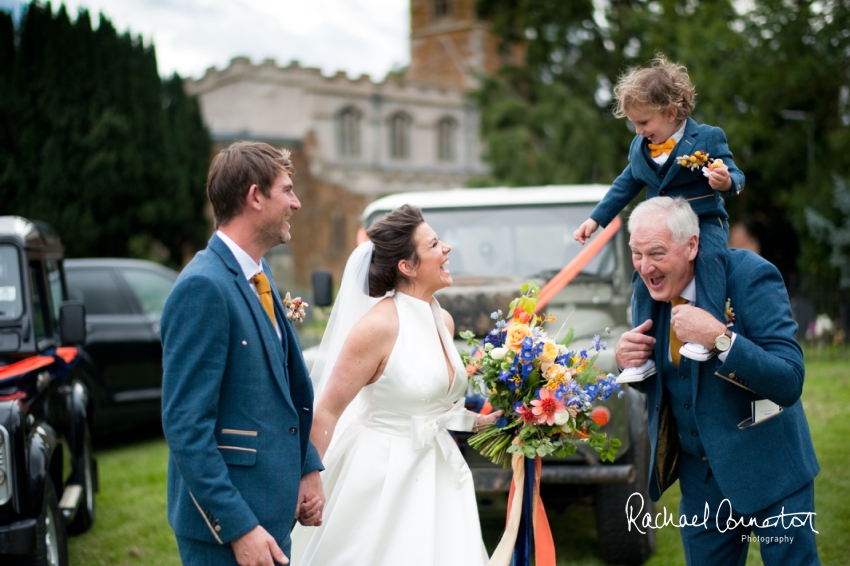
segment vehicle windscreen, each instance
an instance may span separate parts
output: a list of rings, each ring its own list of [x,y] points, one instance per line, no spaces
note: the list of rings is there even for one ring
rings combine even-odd
[[[457,282],[467,278],[485,277],[519,279],[536,278],[549,279],[560,271],[579,254],[583,247],[573,239],[573,233],[588,217],[594,205],[571,204],[567,205],[542,205],[502,208],[451,209],[422,211],[424,218],[442,240],[452,247],[449,257],[449,269]],[[581,275],[602,277],[612,275],[617,264],[613,239],[581,270]],[[370,223],[380,218],[383,214],[370,217]]]
[[[7,244],[0,244],[0,320],[15,320],[23,314],[23,304],[19,258],[17,248]]]

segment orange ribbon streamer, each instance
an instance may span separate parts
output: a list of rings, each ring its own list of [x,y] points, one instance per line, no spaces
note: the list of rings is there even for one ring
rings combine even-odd
[[[556,566],[555,548],[550,526],[540,494],[540,478],[542,466],[541,457],[535,457],[535,486],[533,494],[524,494],[524,456],[514,453],[512,461],[513,473],[509,496],[505,531],[499,544],[489,562],[487,566],[508,566],[511,561],[517,536],[523,502],[523,497],[530,495],[533,499],[533,517],[531,518],[534,532],[534,556],[536,566]]]
[[[615,217],[603,231],[594,239],[590,240],[581,252],[543,287],[538,296],[538,301],[534,312],[539,313],[555,295],[577,276],[621,227],[622,223],[619,217]]]

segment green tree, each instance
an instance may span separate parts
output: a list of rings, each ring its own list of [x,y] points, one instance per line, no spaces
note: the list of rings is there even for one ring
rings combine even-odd
[[[139,37],[119,33],[101,13],[96,30],[85,10],[73,22],[62,5],[54,14],[51,4],[32,3],[25,9],[18,30],[10,29],[8,15],[0,20],[0,59],[12,61],[0,71],[0,90],[9,87],[12,96],[0,98],[0,143],[8,149],[6,162],[0,160],[0,197],[4,214],[13,213],[45,220],[54,225],[62,236],[69,256],[126,256],[149,257],[179,264],[184,254],[203,245],[208,228],[204,213],[204,180],[212,145],[195,100],[186,96],[178,75],[164,82],[158,75],[155,50]],[[4,81],[4,70],[11,69],[11,79]]]
[[[726,200],[733,222],[742,222],[760,241],[762,254],[780,268],[792,292],[810,294],[820,308],[835,304],[836,269],[829,262],[829,249],[807,235],[804,207],[829,211],[833,173],[846,177],[850,166],[850,54],[850,4],[837,1],[820,2],[757,0],[741,14],[730,0],[627,0],[560,2],[556,0],[477,0],[478,16],[490,21],[506,47],[523,44],[527,54],[524,68],[506,66],[493,77],[485,77],[475,96],[481,110],[482,133],[486,146],[485,158],[492,166],[492,181],[511,185],[581,182],[611,182],[626,164],[630,136],[624,122],[610,117],[610,87],[629,66],[646,64],[658,51],[686,66],[698,92],[695,120],[724,128],[737,163],[748,177],[745,192]]]

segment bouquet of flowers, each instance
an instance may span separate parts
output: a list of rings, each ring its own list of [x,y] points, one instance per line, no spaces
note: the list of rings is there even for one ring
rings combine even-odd
[[[522,285],[521,294],[510,303],[510,320],[504,320],[501,311],[492,313],[496,326],[485,338],[482,346],[469,330],[460,334],[474,349],[471,354],[464,354],[464,361],[477,389],[488,399],[494,410],[501,409],[505,412],[495,423],[479,429],[467,442],[492,462],[508,466],[511,460],[508,454],[519,452],[528,459],[551,454],[561,457],[575,453],[578,443],[587,443],[600,453],[602,461],[613,461],[620,444],[619,440],[597,431],[601,426],[591,418],[590,412],[594,401],[607,399],[620,389],[612,374],[607,374],[594,366],[599,351],[606,347],[597,334],[591,343],[596,353],[589,356],[586,350],[574,351],[568,348],[573,336],[572,329],[562,341],[549,337],[542,327],[543,322],[554,322],[554,317],[534,314],[540,287],[533,281]]]

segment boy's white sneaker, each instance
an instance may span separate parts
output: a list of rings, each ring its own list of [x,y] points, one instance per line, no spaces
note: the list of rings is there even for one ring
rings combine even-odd
[[[698,362],[703,362],[712,358],[716,353],[697,343],[685,343],[679,350],[680,355]]]
[[[624,369],[616,379],[616,383],[621,384],[637,382],[643,381],[649,377],[656,374],[656,366],[654,360],[650,359],[643,364],[637,367],[628,368]]]

